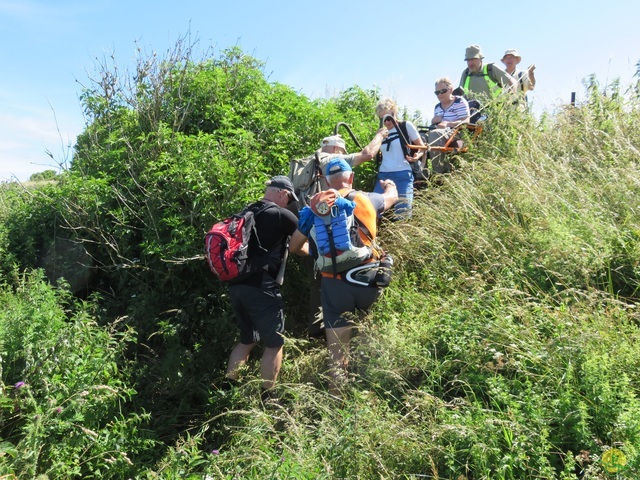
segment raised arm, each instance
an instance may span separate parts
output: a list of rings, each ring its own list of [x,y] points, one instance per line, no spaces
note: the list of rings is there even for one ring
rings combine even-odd
[[[363,150],[354,157],[353,164],[354,167],[364,162],[372,159],[377,153],[380,149],[383,140],[387,137],[388,133],[387,129],[385,127],[381,127],[376,133],[374,137],[368,145],[363,148]]]
[[[382,195],[384,199],[384,211],[388,210],[396,204],[398,200],[398,192],[395,183],[391,180],[380,180],[380,184],[383,189]]]
[[[536,67],[534,63],[528,67],[527,73],[528,71],[529,84],[529,88],[530,90],[534,90],[536,81],[534,71]]]

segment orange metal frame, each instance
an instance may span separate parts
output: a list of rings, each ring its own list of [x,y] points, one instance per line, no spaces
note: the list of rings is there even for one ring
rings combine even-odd
[[[452,135],[450,136],[445,144],[441,146],[419,145],[407,145],[408,149],[415,150],[435,151],[455,154],[458,153],[466,153],[468,150],[468,144],[462,144],[460,138],[458,138],[458,134],[464,129],[465,129],[472,133],[471,137],[467,140],[467,143],[473,143],[481,133],[483,128],[481,124],[461,124],[455,128]]]

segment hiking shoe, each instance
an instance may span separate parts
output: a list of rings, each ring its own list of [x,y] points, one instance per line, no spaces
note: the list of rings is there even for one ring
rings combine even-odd
[[[267,389],[261,388],[260,399],[263,406],[265,408],[281,407],[282,405],[281,400],[274,388]]]
[[[314,318],[314,321],[309,321],[308,326],[308,337],[312,339],[314,338],[321,339],[325,337],[325,332],[324,323],[321,316],[318,318]]]
[[[225,391],[229,391],[240,386],[240,382],[234,379],[229,378],[225,378],[221,383],[218,389],[218,390]]]
[[[311,339],[325,340],[326,336],[324,328],[314,331],[309,331],[308,336]]]

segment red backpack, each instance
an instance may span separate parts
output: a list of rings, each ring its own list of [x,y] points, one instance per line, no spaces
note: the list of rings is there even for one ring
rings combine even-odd
[[[256,233],[255,224],[255,217],[267,209],[275,205],[267,204],[260,206],[253,204],[239,213],[232,215],[213,225],[205,237],[206,256],[210,269],[221,281],[230,282],[238,282],[245,279],[264,266],[264,262],[251,261],[249,257],[249,243],[252,235],[256,235],[259,247],[263,252],[268,253],[266,249],[262,248]]]

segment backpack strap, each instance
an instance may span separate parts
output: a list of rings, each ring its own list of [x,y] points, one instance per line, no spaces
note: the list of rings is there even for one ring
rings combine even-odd
[[[400,122],[396,122],[395,118],[391,117],[394,125],[396,129],[401,146],[402,151],[404,156],[411,156],[408,149],[407,144],[409,143],[408,138],[408,131],[406,125],[406,121]],[[393,141],[397,138],[395,137],[385,139],[382,143],[387,145],[387,151],[389,151],[392,140]]]
[[[314,169],[315,173],[313,182],[317,184],[318,190],[319,188],[320,177],[322,177],[322,171],[319,157],[318,150],[317,149],[314,153]]]
[[[371,233],[364,223],[358,219],[354,212],[354,216],[358,222],[358,228],[363,231],[363,232],[367,237],[373,243],[374,238],[373,240]],[[358,192],[356,190],[352,189],[345,196],[346,200],[347,199],[355,202],[355,197]]]
[[[263,255],[267,253],[267,256],[272,253],[273,249],[268,251],[266,248],[262,247],[255,223],[255,219],[262,213],[268,209],[271,208],[277,207],[277,205],[271,202],[267,203],[266,202],[259,205],[262,202],[255,202],[247,206],[244,211],[250,210],[254,213],[254,218],[253,233],[256,239],[259,248],[262,252]],[[279,218],[281,218],[281,213],[279,207],[278,210]]]
[[[407,122],[403,121],[398,124],[400,131],[400,136],[399,136],[404,156],[412,156],[407,146],[409,143],[408,138],[409,136],[407,126]]]
[[[525,72],[523,71],[519,71],[517,75],[517,78],[520,84],[522,92],[523,90],[524,92],[524,83],[523,78],[524,80]]]
[[[369,240],[372,253],[373,253],[375,259],[375,257],[379,258],[384,255],[384,250],[378,245],[374,236],[367,226],[362,220],[358,218],[354,210],[354,218],[356,219],[359,231],[361,231],[365,237]],[[350,190],[344,197],[350,200],[355,201],[355,196],[359,193],[355,190]]]
[[[468,94],[469,88],[469,70],[467,67],[463,72],[462,78],[461,85],[465,92],[465,94]]]
[[[278,285],[282,285],[284,278],[285,270],[288,257],[288,248],[291,235],[284,237],[284,241],[276,242],[269,251],[261,246],[256,227],[254,223],[254,231],[259,247],[264,253],[264,254],[260,256],[264,258],[264,264],[260,267],[268,273],[269,273],[269,260],[274,256],[274,252],[276,252],[284,246],[284,254],[281,260],[280,266],[277,272],[276,271],[275,281]],[[282,224],[282,214],[281,207],[273,203],[267,203],[258,209],[254,214],[255,217],[262,213],[270,208],[277,208],[279,218],[278,223],[281,228]]]
[[[488,63],[485,67],[485,77],[490,88],[493,96],[495,96],[494,91],[495,93],[495,84],[502,88],[504,87],[501,79],[495,77],[493,69],[493,63]]]
[[[337,278],[338,274],[337,269],[337,257],[338,255],[332,228],[330,216],[327,219],[323,218],[326,227],[330,233],[328,236],[329,244],[331,255],[333,273],[333,277]],[[336,207],[335,204],[332,208],[332,209]]]
[[[503,87],[502,82],[494,80],[493,63],[488,63],[483,65],[482,71],[474,75],[482,75],[489,88],[491,96],[495,96],[495,86],[497,85]],[[468,68],[466,68],[463,73],[463,79],[462,86],[465,92],[465,96],[469,94],[470,73]]]

